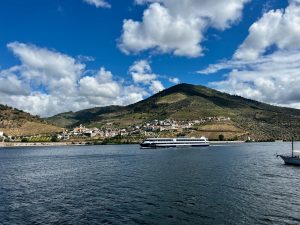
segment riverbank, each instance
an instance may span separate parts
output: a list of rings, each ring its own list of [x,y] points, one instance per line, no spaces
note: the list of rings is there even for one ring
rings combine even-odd
[[[245,143],[245,141],[210,141],[210,144],[221,144],[232,143],[230,144],[235,143]]]
[[[0,142],[0,148],[12,147],[34,147],[53,146],[75,146],[94,145],[90,142]],[[211,144],[225,144],[240,143],[244,143],[244,141],[210,141]],[[118,143],[110,143],[106,145],[108,145],[113,144],[111,145],[115,145]]]
[[[51,146],[79,146],[86,145],[85,141],[84,143],[80,142],[81,143],[67,142],[0,142],[0,148],[3,147],[34,147]]]

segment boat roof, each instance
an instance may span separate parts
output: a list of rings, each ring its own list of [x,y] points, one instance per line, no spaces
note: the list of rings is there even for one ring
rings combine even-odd
[[[175,140],[173,139],[180,140],[195,140],[197,139],[206,140],[207,138],[203,136],[198,138],[194,137],[185,137],[169,138],[148,138],[145,140]]]

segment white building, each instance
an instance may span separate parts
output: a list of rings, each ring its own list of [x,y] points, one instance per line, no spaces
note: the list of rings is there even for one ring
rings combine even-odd
[[[4,132],[2,131],[0,131],[0,137],[3,137],[4,136]]]

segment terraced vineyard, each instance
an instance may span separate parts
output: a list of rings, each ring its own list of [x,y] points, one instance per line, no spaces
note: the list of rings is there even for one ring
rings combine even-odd
[[[52,125],[48,123],[39,117],[30,115],[30,114],[14,108],[2,105],[0,105],[0,130],[4,132],[5,135],[10,136],[30,136],[40,134],[51,134],[62,130],[57,126]]]

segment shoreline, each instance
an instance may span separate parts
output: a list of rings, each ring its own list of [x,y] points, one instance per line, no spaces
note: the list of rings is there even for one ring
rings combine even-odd
[[[230,144],[235,143],[245,143],[245,141],[209,141],[211,145],[212,144],[223,144],[232,143]]]
[[[92,143],[88,141],[86,142],[0,142],[0,151],[2,147],[3,148],[8,148],[27,147],[49,147],[68,146],[78,146],[105,145],[139,145],[139,143],[116,143],[96,144],[90,144]],[[212,145],[219,144],[233,144],[252,143],[263,143],[261,142],[255,142],[235,141],[210,141],[211,146]],[[268,142],[271,143],[275,143],[273,142]]]
[[[0,148],[17,147],[41,147],[58,146],[83,146],[87,144],[85,143],[80,143],[62,142],[27,142],[0,142]]]
[[[62,146],[88,146],[92,144],[87,144],[90,142],[80,142],[76,143],[68,142],[0,142],[0,149],[3,148],[23,147],[43,147]],[[243,141],[210,141],[211,144],[230,144],[237,143],[235,144],[242,143],[246,143]],[[124,144],[120,144],[109,143],[105,145],[122,145]],[[134,144],[138,144],[136,143],[131,143]]]

